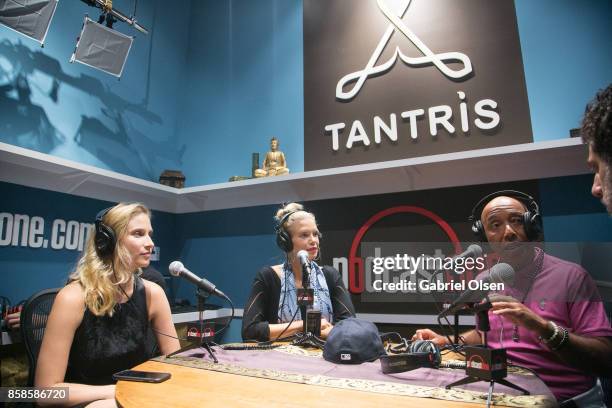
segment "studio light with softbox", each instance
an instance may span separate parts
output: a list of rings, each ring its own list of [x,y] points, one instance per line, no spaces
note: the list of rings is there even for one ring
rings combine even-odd
[[[58,4],[58,0],[0,0],[0,23],[17,32],[37,41],[43,46],[52,19]]]
[[[91,67],[98,69],[115,76],[121,77],[131,46],[134,38],[126,35],[93,21],[89,17],[85,17],[83,27],[74,52],[69,62],[78,62]]]

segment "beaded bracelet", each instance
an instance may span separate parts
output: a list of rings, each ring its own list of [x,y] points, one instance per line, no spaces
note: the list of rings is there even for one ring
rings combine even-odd
[[[558,335],[559,333],[559,327],[553,320],[549,321],[549,325],[552,325],[553,327],[553,333],[549,338],[545,339],[540,336],[540,341],[541,339],[544,343],[548,344],[554,340]]]
[[[562,336],[560,342],[555,346],[551,346],[550,348],[554,351],[556,351],[563,347],[569,340],[569,333],[567,329],[563,327],[559,327],[562,332]]]

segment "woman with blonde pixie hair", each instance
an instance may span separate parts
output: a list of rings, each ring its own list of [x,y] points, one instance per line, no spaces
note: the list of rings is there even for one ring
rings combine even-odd
[[[137,203],[121,203],[99,213],[96,218],[95,229],[90,235],[85,249],[68,283],[57,295],[50,314],[39,356],[36,370],[35,383],[36,387],[69,387],[69,406],[89,403],[93,406],[115,406],[115,386],[111,374],[138,365],[152,357],[151,342],[146,340],[150,328],[154,331],[161,353],[167,354],[180,348],[172,321],[169,304],[163,291],[157,284],[143,280],[140,276],[142,269],[148,266],[153,247],[150,212],[144,205]]]
[[[296,203],[290,203],[281,207],[276,213],[275,217],[277,246],[286,254],[284,264],[264,267],[257,273],[243,314],[242,331],[242,339],[263,341],[276,339],[280,335],[290,336],[301,331],[303,318],[297,304],[297,289],[303,287],[303,274],[302,267],[297,255],[301,251],[307,251],[310,272],[309,283],[314,292],[314,309],[321,311],[321,337],[325,339],[335,324],[339,321],[355,315],[353,304],[338,271],[330,266],[319,266],[316,261],[320,258],[320,235],[314,214],[304,210],[303,205]]]

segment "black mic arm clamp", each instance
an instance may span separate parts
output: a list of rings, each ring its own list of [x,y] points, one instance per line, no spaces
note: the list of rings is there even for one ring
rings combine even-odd
[[[490,325],[488,313],[492,306],[488,294],[484,301],[471,304],[467,309],[476,316],[476,329],[484,335],[483,344],[486,348],[488,346],[487,341],[487,334],[490,330]]]
[[[474,302],[470,309],[473,313],[477,313],[490,310],[492,307],[492,302],[491,304],[488,294],[483,302]]]
[[[198,310],[203,310],[205,301],[209,298],[211,294],[207,291],[202,289],[203,288],[198,287],[196,290],[196,296],[198,300]]]

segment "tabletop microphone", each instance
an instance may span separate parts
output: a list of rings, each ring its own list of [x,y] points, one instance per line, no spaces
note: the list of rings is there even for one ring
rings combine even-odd
[[[504,263],[498,263],[492,267],[487,275],[480,279],[481,282],[476,289],[468,289],[461,293],[458,298],[453,301],[450,306],[439,314],[439,317],[443,317],[456,312],[464,308],[465,304],[478,302],[488,294],[489,290],[479,289],[484,285],[488,286],[491,283],[503,283],[511,286],[514,284],[515,272],[511,265]]]
[[[310,288],[310,262],[308,252],[305,250],[301,250],[296,254],[299,260],[302,268],[302,273],[303,277],[302,279],[304,288]]]
[[[179,261],[173,261],[169,266],[169,271],[172,276],[178,277],[182,277],[194,284],[199,288],[209,293],[223,298],[228,299],[226,295],[223,292],[216,288],[216,286],[206,279],[198,276],[184,267],[183,263]]]
[[[321,312],[318,310],[313,310],[312,307],[314,303],[314,291],[311,286],[310,281],[311,274],[309,257],[307,250],[299,250],[297,256],[302,268],[302,288],[298,288],[296,294],[303,321],[303,333],[311,333],[317,337],[320,336],[321,324]]]

